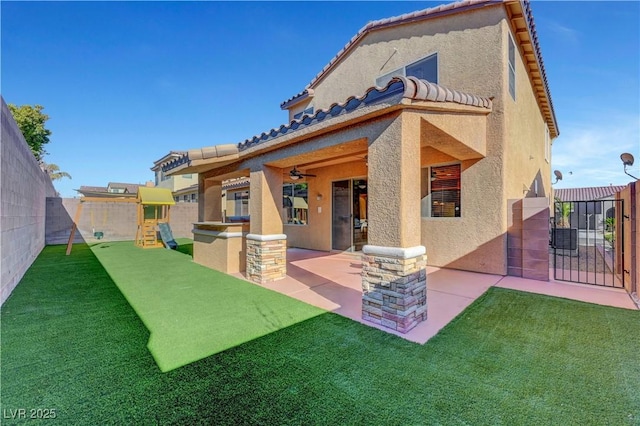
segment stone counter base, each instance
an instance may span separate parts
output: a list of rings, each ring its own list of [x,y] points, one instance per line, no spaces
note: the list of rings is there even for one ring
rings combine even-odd
[[[420,254],[408,258],[384,254],[374,254],[365,250],[363,257],[363,264],[362,283],[363,287],[362,310],[362,319],[405,333],[409,331],[427,318],[426,289],[426,254]]]
[[[251,234],[247,236],[246,245],[246,274],[248,279],[257,283],[262,284],[282,279],[286,277],[286,237],[282,239],[270,239],[269,236],[256,236],[261,238],[252,239]]]

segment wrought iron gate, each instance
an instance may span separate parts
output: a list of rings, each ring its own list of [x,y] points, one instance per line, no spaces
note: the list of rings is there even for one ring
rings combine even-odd
[[[550,242],[551,246],[551,263],[554,269],[554,279],[559,280],[610,287],[623,288],[621,274],[624,269],[623,242],[623,200],[599,200],[597,201],[556,201],[552,221]]]

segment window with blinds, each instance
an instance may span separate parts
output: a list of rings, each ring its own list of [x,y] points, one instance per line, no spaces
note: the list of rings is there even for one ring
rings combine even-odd
[[[461,213],[461,206],[460,202],[461,194],[461,167],[459,163],[452,165],[431,167],[429,171],[425,170],[423,174],[423,187],[429,188],[428,193],[423,195],[422,202],[422,216],[427,217],[460,217]]]

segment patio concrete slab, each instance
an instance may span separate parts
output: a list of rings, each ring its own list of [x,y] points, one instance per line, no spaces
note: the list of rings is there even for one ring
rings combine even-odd
[[[294,248],[287,251],[288,276],[284,279],[262,285],[262,286],[362,323],[394,334],[413,342],[424,344],[432,337],[492,286],[571,299],[629,309],[638,309],[625,290],[598,287],[557,281],[544,282],[521,278],[432,267],[427,267],[427,320],[405,334],[365,321],[361,318],[362,292],[360,254],[340,253],[335,254]],[[244,278],[242,274],[235,275]]]

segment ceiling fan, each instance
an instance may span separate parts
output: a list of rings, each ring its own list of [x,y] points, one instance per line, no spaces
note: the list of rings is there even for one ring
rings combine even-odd
[[[297,180],[303,177],[316,177],[316,175],[310,174],[304,174],[297,170],[296,166],[294,166],[292,170],[289,173],[290,178],[293,180]]]

